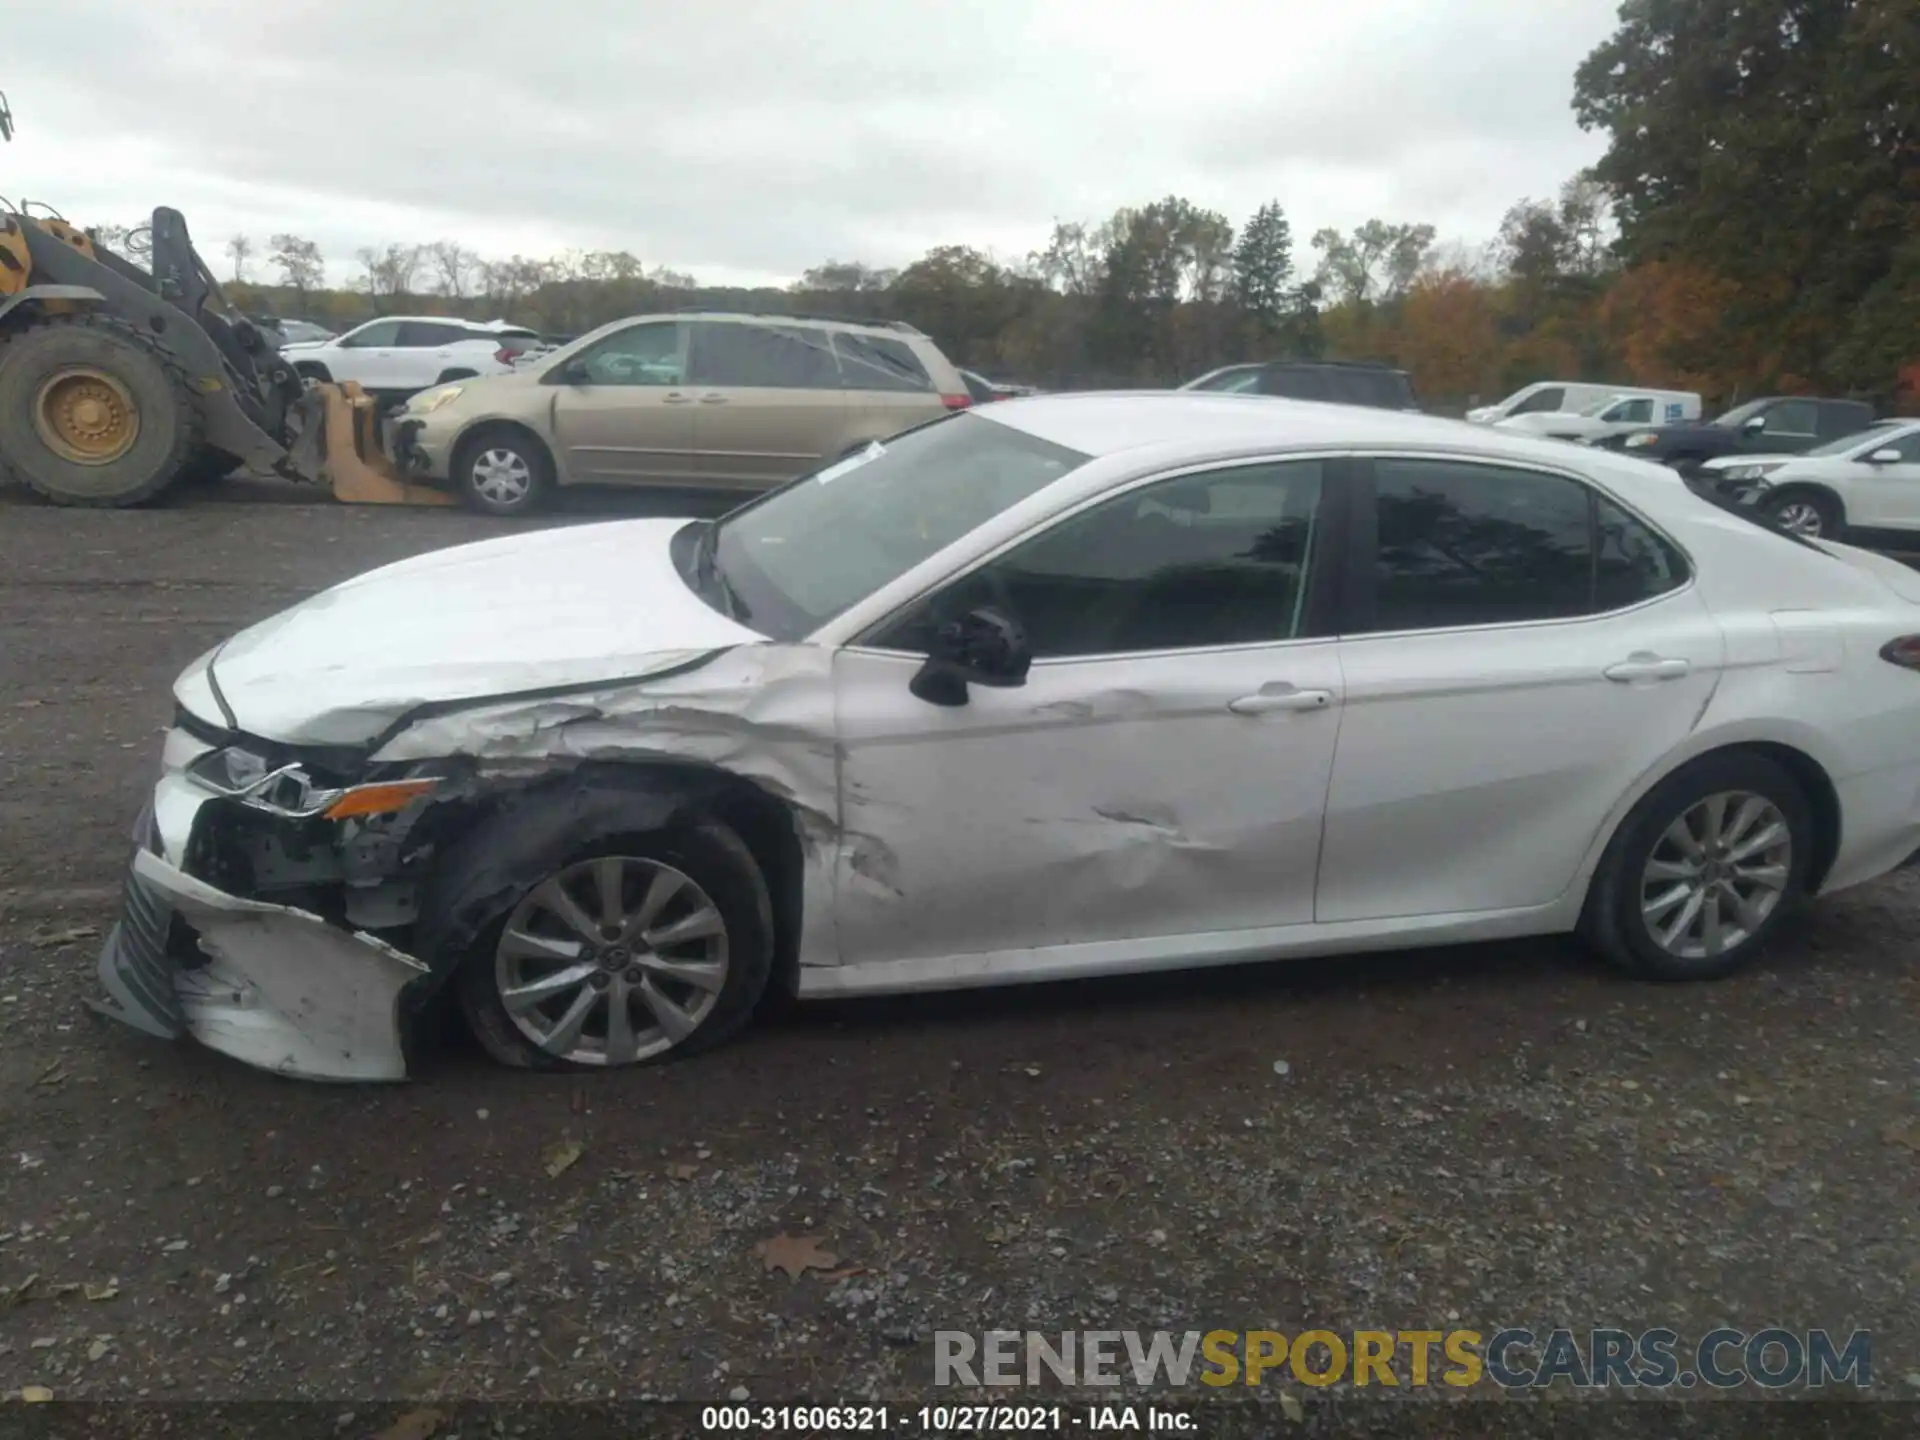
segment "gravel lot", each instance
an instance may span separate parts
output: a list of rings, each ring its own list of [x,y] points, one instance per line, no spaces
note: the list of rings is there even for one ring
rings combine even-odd
[[[1568,944],[1527,943],[924,1000],[801,1007],[699,1061],[615,1077],[555,1078],[497,1071],[452,1034],[410,1085],[346,1090],[279,1081],[186,1045],[165,1046],[96,1020],[82,1008],[178,668],[229,632],[365,567],[507,527],[467,516],[287,503],[289,490],[230,485],[151,512],[90,514],[0,499],[0,1392],[44,1385],[61,1398],[394,1400],[925,1396],[935,1329],[1581,1327],[1871,1327],[1876,1395],[1919,1399],[1920,983],[1913,964],[1920,877],[1909,873],[1826,903],[1804,917],[1764,967],[1714,987],[1656,988],[1613,978]],[[755,1247],[781,1234],[814,1236],[836,1259],[796,1280],[768,1268]]]

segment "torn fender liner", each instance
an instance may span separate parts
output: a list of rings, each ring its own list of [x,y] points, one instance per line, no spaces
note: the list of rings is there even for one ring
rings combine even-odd
[[[176,911],[195,931],[211,963],[192,970],[172,970],[171,979],[184,1029],[206,1046],[266,1070],[311,1079],[345,1081],[400,1080],[407,1076],[400,1011],[404,990],[427,971],[418,961],[370,935],[349,933],[306,911],[230,896],[180,871],[159,856],[145,850],[135,857],[131,885]],[[101,964],[103,982],[124,1012],[132,998],[108,976],[118,950],[111,938]],[[120,1017],[154,1034],[167,1032],[123,1013]]]

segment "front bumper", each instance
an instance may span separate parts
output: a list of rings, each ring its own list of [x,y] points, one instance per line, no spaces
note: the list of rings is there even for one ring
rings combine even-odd
[[[429,973],[425,965],[373,936],[347,930],[309,912],[227,894],[181,869],[192,829],[212,795],[182,773],[167,773],[136,830],[136,847],[124,887],[122,914],[104,944],[98,971],[106,997],[96,1008],[142,1031],[167,1039],[187,1034],[212,1049],[273,1072],[317,1080],[380,1081],[406,1078],[405,999],[409,987]]]
[[[429,480],[444,481],[449,478],[454,435],[450,429],[432,426],[431,418],[403,415],[389,421],[385,438],[387,452],[398,467],[408,475]]]

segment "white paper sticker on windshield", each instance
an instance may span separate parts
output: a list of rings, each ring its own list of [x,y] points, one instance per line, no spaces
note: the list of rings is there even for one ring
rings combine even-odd
[[[828,483],[878,458],[885,453],[885,448],[879,441],[872,441],[863,449],[818,472],[814,477],[817,483]]]

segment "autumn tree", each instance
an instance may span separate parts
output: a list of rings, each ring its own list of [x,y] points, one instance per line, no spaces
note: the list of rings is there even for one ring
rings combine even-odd
[[[308,295],[322,286],[325,276],[324,260],[319,247],[315,242],[291,234],[283,233],[272,236],[269,263],[281,272],[282,284],[293,291],[303,306]]]

